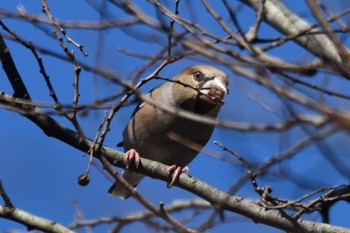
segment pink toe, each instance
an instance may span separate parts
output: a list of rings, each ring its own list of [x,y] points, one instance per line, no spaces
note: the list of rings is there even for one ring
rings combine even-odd
[[[168,187],[172,187],[177,180],[178,180],[180,175],[181,175],[182,172],[186,172],[188,175],[189,169],[187,166],[183,168],[180,166],[174,165],[172,165],[168,167],[167,172],[169,173],[173,173],[171,182],[168,185]]]
[[[140,163],[140,156],[138,152],[134,149],[131,149],[126,152],[125,151],[126,159],[126,170],[127,168],[128,170],[134,161],[136,167],[138,167]]]

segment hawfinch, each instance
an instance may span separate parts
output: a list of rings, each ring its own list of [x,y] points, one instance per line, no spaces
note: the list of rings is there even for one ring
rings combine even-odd
[[[126,152],[127,160],[126,169],[122,173],[122,177],[134,187],[140,182],[144,175],[127,170],[132,161],[137,166],[141,157],[160,162],[169,166],[168,172],[173,174],[173,178],[169,185],[171,187],[181,173],[187,169],[186,165],[192,161],[205,145],[211,136],[215,126],[205,124],[187,119],[164,111],[153,105],[144,102],[137,106],[130,120],[123,133],[123,145]],[[147,94],[149,98],[158,103],[176,109],[181,109],[205,116],[216,118],[223,102],[223,97],[228,91],[228,77],[224,72],[208,65],[195,65],[184,70],[173,79],[157,87]],[[120,185],[114,184],[109,191],[111,195],[119,197],[123,199],[127,198],[131,195]]]

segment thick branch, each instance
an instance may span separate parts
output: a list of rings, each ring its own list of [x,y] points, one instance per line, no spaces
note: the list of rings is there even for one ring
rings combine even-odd
[[[350,229],[347,229],[326,224],[318,223],[301,219],[295,222],[291,219],[287,219],[277,211],[272,210],[268,210],[256,204],[241,197],[229,195],[193,177],[183,174],[181,174],[179,180],[176,185],[203,198],[209,202],[214,206],[243,215],[257,222],[276,227],[287,231],[296,232],[320,232],[339,233],[346,232],[350,233]],[[65,127],[50,117],[49,115],[38,108],[36,108],[24,115],[44,131],[48,136],[53,137],[73,147],[86,153],[91,148],[92,144],[91,140],[81,138],[79,134]],[[167,171],[168,166],[160,163],[142,158],[140,167],[133,170],[151,177],[165,181],[169,181],[170,177]],[[115,165],[120,167],[124,167],[125,161],[124,153],[105,146],[103,146],[100,152],[96,152],[98,156],[103,156]],[[6,104],[11,104],[11,96],[3,94],[0,97],[0,103]]]
[[[296,14],[291,11],[279,0],[266,0],[263,13],[264,20],[275,28],[281,32],[286,35],[297,35],[301,33],[309,31],[311,29],[310,24]],[[336,70],[337,70],[345,77],[350,78],[349,69],[342,62],[337,49],[332,41],[325,35],[314,35],[310,35],[300,36],[295,38],[295,41],[301,45],[311,53],[325,61],[332,64]],[[242,2],[252,7],[255,11],[259,11],[260,0],[239,0]]]
[[[72,233],[74,232],[54,221],[51,221],[32,214],[14,207],[8,207],[0,205],[0,217],[6,218],[22,224],[28,227],[28,230],[36,229],[39,230],[46,232],[59,233]]]

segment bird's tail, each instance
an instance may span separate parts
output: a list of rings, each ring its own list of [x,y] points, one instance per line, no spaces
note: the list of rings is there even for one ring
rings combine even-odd
[[[144,175],[133,172],[132,171],[124,170],[121,175],[128,183],[134,187],[138,186],[137,185],[141,180],[144,176]],[[131,196],[130,192],[125,189],[122,185],[118,185],[116,181],[111,187],[108,192],[110,195],[120,197],[121,199],[125,199]]]

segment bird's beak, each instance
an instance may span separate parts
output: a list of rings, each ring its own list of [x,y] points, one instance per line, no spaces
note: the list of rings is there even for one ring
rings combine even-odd
[[[198,97],[203,100],[211,104],[224,104],[223,99],[225,94],[228,94],[227,82],[226,84],[224,77],[220,76],[216,76],[216,77],[209,79],[204,83],[200,89],[200,92],[203,94]]]

